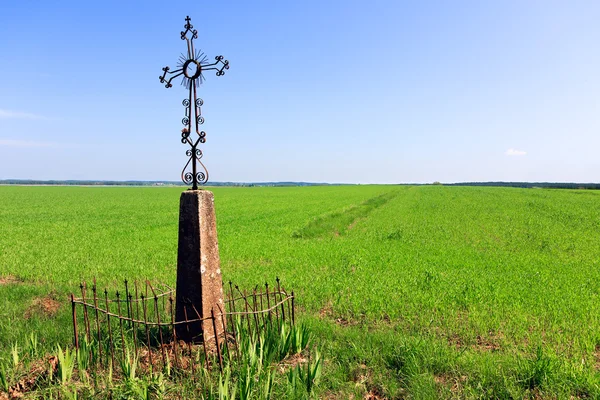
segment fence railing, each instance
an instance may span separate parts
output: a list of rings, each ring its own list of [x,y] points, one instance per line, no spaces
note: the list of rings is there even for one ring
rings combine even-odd
[[[95,278],[90,288],[84,281],[80,286],[81,297],[71,296],[74,343],[79,355],[80,349],[93,353],[94,363],[101,367],[107,367],[109,362],[113,368],[121,362],[135,358],[142,368],[154,369],[158,367],[188,369],[193,373],[196,368],[210,368],[217,364],[222,370],[225,356],[230,362],[240,354],[240,336],[249,335],[259,339],[269,329],[288,323],[293,325],[295,321],[295,296],[281,287],[277,277],[275,287],[270,288],[268,283],[251,291],[243,290],[229,282],[225,289],[224,310],[219,306],[211,311],[210,316],[203,317],[194,306],[184,306],[184,321],[175,321],[175,290],[167,285],[124,281],[122,291],[99,290]],[[192,324],[201,324],[203,336],[194,341],[183,342],[177,338],[177,334]]]

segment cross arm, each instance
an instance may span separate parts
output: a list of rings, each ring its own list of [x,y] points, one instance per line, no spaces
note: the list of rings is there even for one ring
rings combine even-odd
[[[183,68],[180,68],[176,70],[172,71],[169,70],[171,69],[167,66],[162,69],[164,72],[162,76],[158,76],[161,83],[165,83],[166,81],[165,87],[168,88],[172,87],[171,81],[184,73]],[[166,79],[166,74],[175,74],[168,79]]]
[[[225,74],[224,70],[228,70],[229,68],[229,61],[227,60],[223,60],[224,57],[221,55],[215,57],[215,62],[211,64],[202,65],[202,69],[203,71],[212,70],[217,70],[216,74],[217,76],[221,76]]]

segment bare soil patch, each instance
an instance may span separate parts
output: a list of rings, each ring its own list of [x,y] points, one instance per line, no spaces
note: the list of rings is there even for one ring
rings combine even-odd
[[[488,335],[483,336],[479,334],[476,338],[475,343],[470,344],[466,343],[460,336],[456,334],[452,334],[449,336],[447,338],[448,345],[452,346],[459,350],[463,348],[468,347],[475,351],[480,352],[488,352],[499,351],[501,348],[500,342],[502,338],[502,333],[489,332]]]
[[[467,380],[467,376],[453,376],[444,374],[442,375],[438,375],[434,376],[434,380],[437,385],[445,387],[449,389],[453,393],[461,393],[464,387],[464,385]]]
[[[595,348],[594,353],[593,352],[595,362],[594,366],[596,370],[600,370],[600,344],[596,344]]]
[[[367,392],[364,397],[365,400],[384,400],[388,398],[377,388],[373,388]]]
[[[302,353],[297,353],[299,354],[292,355],[287,357],[282,361],[279,363],[279,367],[281,372],[285,372],[287,370],[295,368],[296,366],[305,364],[308,360]]]
[[[54,317],[57,313],[60,308],[61,304],[55,297],[57,297],[51,294],[41,298],[37,298],[33,300],[31,304],[27,309],[24,314],[24,319],[29,319],[35,315],[46,317]]]
[[[477,342],[474,348],[479,351],[497,351],[501,349],[499,342],[499,335],[491,333],[489,336],[485,337],[478,335],[477,338]]]
[[[333,305],[331,301],[328,301],[319,311],[319,316],[322,320],[323,319],[327,317],[331,317],[333,314]]]
[[[0,393],[0,400],[23,398],[27,396],[25,394],[35,389],[39,382],[46,380],[51,370],[53,375],[57,372],[58,360],[54,355],[47,358],[34,361],[31,366],[29,372],[16,383],[9,388],[9,393]]]
[[[4,285],[17,284],[22,283],[22,280],[18,279],[18,278],[12,275],[8,275],[4,276],[0,276],[0,285]]]

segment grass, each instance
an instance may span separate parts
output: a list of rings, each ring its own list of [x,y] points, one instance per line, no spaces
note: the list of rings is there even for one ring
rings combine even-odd
[[[374,396],[393,398],[559,398],[600,396],[600,245],[600,191],[424,186],[342,186],[286,188],[214,188],[223,277],[249,289],[279,276],[286,287],[296,291],[301,320],[311,329],[322,355],[320,384],[314,389],[317,396],[340,398]],[[0,356],[3,369],[10,369],[14,343],[23,354],[32,331],[38,335],[37,353],[41,356],[71,342],[67,294],[76,290],[80,281],[96,277],[103,286],[116,286],[125,278],[148,278],[174,285],[175,279],[179,188],[0,187],[0,275],[5,283],[0,284]],[[46,297],[59,301],[60,307],[53,313],[38,305]]]
[[[223,371],[218,368],[217,352],[204,353],[201,345],[190,345],[176,355],[173,347],[161,349],[168,360],[175,360],[175,364],[160,361],[161,350],[153,347],[154,361],[148,355],[146,348],[139,354],[129,340],[115,346],[114,358],[107,355],[108,343],[106,338],[99,342],[95,339],[82,340],[78,351],[57,345],[53,351],[41,358],[34,341],[30,341],[27,348],[21,348],[15,343],[11,352],[12,360],[10,364],[0,363],[0,388],[5,399],[7,394],[12,398],[25,396],[35,398],[84,398],[111,399],[190,398],[227,400],[234,399],[275,398],[312,399],[321,376],[322,359],[317,348],[310,345],[311,337],[305,325],[297,324],[292,326],[279,321],[267,322],[265,328],[258,334],[253,326],[250,332],[239,316],[235,322],[239,349],[223,358]],[[191,360],[195,360],[194,367],[190,367]]]

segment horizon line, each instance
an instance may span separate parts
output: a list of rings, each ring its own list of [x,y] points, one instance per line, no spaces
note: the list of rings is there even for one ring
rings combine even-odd
[[[203,186],[235,184],[233,185],[264,184],[326,185],[459,185],[463,184],[467,185],[471,184],[526,184],[531,185],[535,184],[558,185],[562,184],[569,185],[600,185],[600,182],[555,181],[502,181],[465,181],[443,182],[438,181],[430,182],[408,182],[386,183],[358,183],[336,182],[287,181],[213,181]],[[42,183],[44,182],[63,183],[93,182],[97,184],[106,183],[124,184],[131,183],[158,184],[165,184],[177,186],[188,186],[180,181],[160,180],[139,180],[135,179],[125,180],[103,179],[10,179],[0,179],[0,184],[6,184],[36,182]]]

